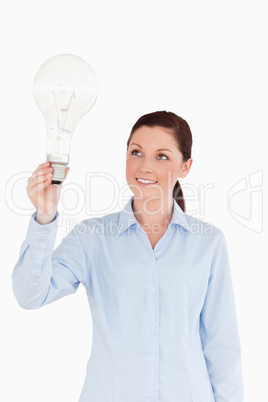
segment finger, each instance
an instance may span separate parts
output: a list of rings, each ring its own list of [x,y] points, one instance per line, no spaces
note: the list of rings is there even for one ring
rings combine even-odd
[[[48,162],[45,162],[39,165],[38,166],[36,170],[40,169],[39,168],[43,169],[42,168],[50,166],[50,162],[46,161]]]
[[[53,168],[52,167],[48,167],[46,168],[38,169],[35,171],[33,173],[31,177],[34,178],[51,173],[53,172]]]
[[[48,172],[48,173],[42,175],[36,176],[32,175],[28,180],[28,186],[29,188],[33,188],[40,185],[42,183],[48,180],[51,180],[53,175],[52,172]]]
[[[45,189],[50,185],[51,185],[52,181],[52,173],[50,177],[48,177],[44,178],[42,182],[41,180],[39,183],[34,182],[33,184],[30,183],[26,188],[28,195],[30,195],[35,192],[37,191],[41,191]]]

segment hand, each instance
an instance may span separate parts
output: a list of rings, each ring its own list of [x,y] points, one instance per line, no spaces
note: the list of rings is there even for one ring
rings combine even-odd
[[[32,175],[28,180],[28,184],[26,190],[29,197],[37,212],[36,217],[36,221],[41,224],[46,224],[51,222],[54,220],[57,210],[58,203],[60,199],[61,191],[62,184],[58,185],[52,185],[53,168],[51,166],[50,162],[46,162],[39,165]],[[65,179],[70,169],[68,166],[65,171]]]

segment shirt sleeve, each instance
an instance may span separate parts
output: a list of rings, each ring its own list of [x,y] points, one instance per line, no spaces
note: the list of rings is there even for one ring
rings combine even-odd
[[[214,394],[215,402],[243,402],[243,385],[241,363],[241,352],[235,305],[229,261],[225,235],[220,231],[217,240],[217,244],[213,255],[207,293],[200,317],[200,333],[204,355],[212,387]]]
[[[80,283],[87,281],[87,266],[84,251],[80,241],[78,232],[74,229],[64,238],[59,246],[53,252],[57,230],[58,212],[55,220],[49,224],[41,225],[35,220],[35,213],[31,217],[26,238],[21,247],[18,261],[15,266],[12,275],[12,280],[13,292],[21,307],[28,309],[35,309],[52,302],[69,294],[75,293]]]

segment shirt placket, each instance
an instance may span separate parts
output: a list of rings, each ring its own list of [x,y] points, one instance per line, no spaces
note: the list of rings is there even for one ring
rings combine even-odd
[[[146,233],[142,230],[140,235],[142,240],[148,249],[150,256],[150,263],[146,266],[147,276],[147,300],[146,313],[147,317],[146,352],[146,376],[147,374],[146,385],[147,383],[145,402],[159,402],[159,360],[160,338],[160,330],[159,326],[160,320],[159,279],[158,267],[156,257],[154,251],[151,246],[149,239]]]
[[[159,327],[159,280],[157,264],[154,255],[153,262],[148,271],[148,339],[147,371],[148,375],[148,386],[149,384],[148,395],[149,395],[148,402],[159,402],[159,353],[160,341],[159,336],[160,332]]]

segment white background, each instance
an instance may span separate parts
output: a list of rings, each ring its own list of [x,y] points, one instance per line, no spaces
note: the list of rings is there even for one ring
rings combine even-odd
[[[73,136],[69,176],[65,184],[61,206],[62,218],[56,243],[68,233],[74,224],[82,219],[120,210],[132,193],[126,189],[125,172],[126,143],[131,127],[142,114],[157,110],[170,110],[187,119],[193,134],[193,163],[190,174],[180,182],[185,190],[187,213],[220,227],[226,236],[232,273],[243,357],[245,402],[263,401],[267,395],[267,262],[267,224],[263,208],[268,199],[265,186],[267,162],[267,74],[268,68],[267,47],[268,29],[266,1],[179,1],[137,0],[132,2],[119,0],[77,1],[16,1],[5,2],[0,11],[1,47],[1,188],[1,301],[1,377],[0,400],[7,402],[28,401],[73,402],[78,400],[84,379],[87,360],[90,354],[92,335],[91,317],[84,288],[80,287],[77,293],[38,310],[28,311],[21,309],[12,293],[11,273],[18,258],[20,246],[25,237],[30,215],[33,211],[25,190],[27,178],[37,165],[45,160],[45,123],[32,98],[32,82],[39,67],[48,58],[61,53],[73,53],[87,60],[95,69],[100,85],[98,100],[92,111],[80,121]],[[87,178],[96,172],[108,177]],[[114,192],[111,176],[120,192]]]

